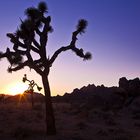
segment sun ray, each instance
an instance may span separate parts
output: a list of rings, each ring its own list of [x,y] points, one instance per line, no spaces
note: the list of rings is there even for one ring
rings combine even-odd
[[[7,93],[11,95],[21,94],[26,90],[28,89],[28,85],[24,84],[21,82],[16,82],[18,83],[13,83],[7,86]]]

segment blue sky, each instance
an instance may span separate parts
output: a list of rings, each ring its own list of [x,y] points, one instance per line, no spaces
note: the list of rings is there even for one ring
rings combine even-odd
[[[125,76],[129,79],[130,78],[140,77],[140,32],[140,0],[60,0],[62,1],[54,0],[46,0],[49,10],[48,16],[49,14],[52,18],[52,25],[55,31],[49,36],[49,40],[47,48],[50,55],[51,56],[55,50],[62,46],[68,45],[71,38],[71,34],[74,30],[78,20],[83,18],[88,20],[88,26],[86,30],[86,33],[78,37],[77,47],[82,48],[86,51],[90,51],[93,55],[93,59],[89,61],[84,62],[74,54],[70,51],[62,54],[56,61],[51,69],[50,77],[49,77],[53,96],[54,95],[59,94],[63,94],[66,92],[71,92],[74,88],[78,87],[79,88],[85,85],[92,84],[99,85],[103,84],[107,86],[117,86],[120,77]],[[38,0],[21,0],[23,1],[15,0],[10,1],[6,0],[0,0],[0,15],[1,19],[0,26],[1,31],[0,34],[0,42],[1,50],[4,51],[8,47],[12,46],[5,34],[8,32],[14,32],[17,28],[20,22],[19,18],[25,19],[24,10],[31,6],[37,6]],[[28,74],[30,79],[35,79],[41,84],[40,77],[33,71],[31,71],[27,68],[16,73],[8,74],[6,70],[9,65],[5,59],[0,62],[0,69],[2,76],[2,80],[0,83],[0,92],[7,92],[7,85],[10,85],[13,81],[20,82],[23,75],[26,73]]]

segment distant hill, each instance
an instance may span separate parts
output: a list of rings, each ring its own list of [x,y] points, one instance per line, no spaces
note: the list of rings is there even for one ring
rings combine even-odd
[[[4,101],[5,103],[16,102],[22,102],[31,101],[31,95],[28,93],[24,93],[24,94],[10,95],[6,95],[5,93]],[[44,101],[44,97],[43,99],[44,95],[40,93],[34,92],[33,97],[34,97],[34,101],[36,102],[40,102]]]
[[[86,106],[90,106],[91,107],[95,106],[97,107],[114,108],[118,108],[123,106],[124,105],[128,105],[132,103],[135,98],[140,96],[140,79],[138,78],[128,80],[124,77],[123,77],[119,79],[119,86],[117,87],[105,87],[104,85],[98,86],[93,85],[95,84],[90,84],[79,89],[77,88],[73,90],[74,91],[70,93],[66,93],[62,96],[56,95],[58,96],[52,97],[52,101],[55,102],[67,102],[75,104],[82,104],[80,105],[86,104]],[[24,93],[22,97],[20,94],[13,96],[7,95],[3,98],[5,98],[5,102],[19,102],[19,99],[21,102],[30,101],[31,101],[31,95],[28,93]],[[44,102],[44,96],[43,94],[34,92],[34,101],[37,102]]]
[[[90,84],[87,86],[83,86],[83,87],[79,89],[77,88],[73,90],[74,91],[70,93],[66,93],[62,96],[59,96],[59,95],[53,98],[53,101],[56,102],[68,102],[77,104],[81,104],[85,103],[87,106],[87,104],[91,107],[96,106],[100,107],[115,108],[119,108],[126,104],[129,105],[134,99],[140,95],[140,82],[139,78],[131,79],[133,80],[128,80],[124,77],[123,77],[119,79],[119,87],[105,87],[104,85],[98,86],[93,85],[95,84]]]

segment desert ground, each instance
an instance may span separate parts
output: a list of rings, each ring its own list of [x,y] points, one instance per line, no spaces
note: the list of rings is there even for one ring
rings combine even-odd
[[[0,139],[3,140],[139,140],[140,138],[140,98],[137,98],[130,106],[117,109],[105,108],[107,107],[94,104],[89,104],[88,102],[84,103],[68,102],[53,102],[54,111],[56,120],[57,133],[56,136],[45,136],[45,128],[44,121],[45,123],[44,108],[44,102],[35,102],[33,109],[30,102],[16,102],[0,103]]]

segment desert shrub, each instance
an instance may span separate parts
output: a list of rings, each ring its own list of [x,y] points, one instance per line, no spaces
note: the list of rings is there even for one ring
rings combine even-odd
[[[133,119],[138,120],[140,120],[140,114],[135,114],[133,117]]]
[[[43,119],[43,115],[42,112],[38,112],[37,111],[36,116],[39,120],[42,120]]]
[[[33,106],[33,110],[40,111],[44,110],[43,109],[42,104],[36,104]]]
[[[77,125],[78,128],[80,129],[84,129],[88,126],[83,122],[79,122]]]
[[[128,136],[116,136],[118,137],[114,137],[113,140],[132,140],[132,137]]]
[[[112,126],[114,126],[118,124],[112,119],[110,119],[105,121],[107,125]]]
[[[134,110],[132,111],[133,115],[138,114],[140,115],[140,110]]]
[[[18,127],[14,130],[13,135],[13,137],[20,139],[22,139],[26,137],[29,137],[32,133],[32,131],[26,128],[22,127]]]
[[[96,134],[102,136],[108,136],[108,132],[105,130],[99,129],[101,130],[98,130]]]
[[[127,133],[124,129],[115,127],[113,128],[114,127],[108,129],[109,133],[113,135],[113,136],[120,136],[121,134],[121,136],[125,134],[127,134]],[[113,140],[116,138],[117,137],[113,137],[115,138]]]
[[[135,126],[140,128],[140,123],[136,122],[134,124]]]
[[[19,121],[24,122],[27,120],[27,116],[26,118],[25,114],[21,114],[23,113],[19,114],[18,119]]]
[[[0,129],[0,134],[4,133],[4,130]]]
[[[72,136],[72,140],[86,140],[78,136]]]

